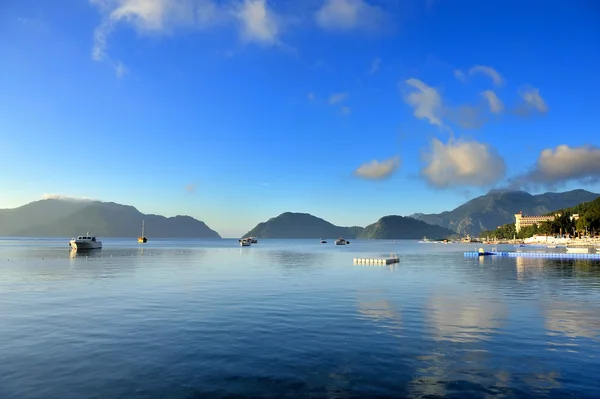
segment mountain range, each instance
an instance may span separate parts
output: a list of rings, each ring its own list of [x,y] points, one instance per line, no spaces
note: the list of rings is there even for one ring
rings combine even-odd
[[[70,237],[84,234],[88,232],[101,237],[136,237],[141,234],[142,221],[145,221],[145,235],[154,238],[220,238],[219,234],[210,228],[203,222],[188,216],[167,217],[139,212],[135,207],[111,202],[89,201],[76,201],[56,199],[45,199],[30,203],[14,209],[0,209],[0,236],[27,237]]]
[[[338,237],[368,239],[416,239],[424,236],[440,238],[455,234],[455,232],[439,226],[429,224],[412,218],[399,216],[384,216],[375,223],[364,227],[355,226],[351,227],[340,227],[315,216],[305,213],[297,213],[287,212],[261,223],[244,235],[244,237],[271,238],[288,238],[305,239],[334,238]]]
[[[309,214],[287,212],[259,224],[245,235],[263,238],[344,238],[387,239],[418,238],[425,236],[432,238],[441,238],[455,234],[476,236],[484,230],[492,230],[502,225],[514,222],[514,214],[520,211],[525,215],[543,215],[556,210],[572,207],[584,202],[594,201],[600,195],[584,190],[575,190],[559,193],[548,193],[533,195],[523,191],[501,190],[492,190],[485,195],[475,198],[452,210],[436,214],[415,213],[409,217],[387,216],[368,226],[341,227]],[[12,209],[0,209],[0,236],[40,236],[70,237],[88,232],[103,237],[137,237],[141,232],[141,226],[144,219],[147,237],[164,238],[220,238],[219,234],[203,222],[188,216],[167,217],[139,212],[135,207],[108,202],[59,199],[46,199],[37,201]]]
[[[549,192],[537,195],[533,195],[523,191],[505,190],[492,190],[485,195],[475,198],[452,210],[436,214],[427,214],[417,213],[409,216],[433,225],[438,225],[455,231],[461,235],[467,235],[476,236],[483,231],[495,229],[499,226],[515,222],[514,214],[522,211],[524,215],[530,216],[543,215],[556,210],[572,207],[584,202],[592,201],[600,196],[600,194],[579,189],[560,193]]]

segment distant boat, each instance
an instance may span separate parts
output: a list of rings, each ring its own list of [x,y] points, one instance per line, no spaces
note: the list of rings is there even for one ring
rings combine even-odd
[[[253,243],[251,244],[258,243],[257,237],[249,237],[247,239],[251,241],[249,242]]]
[[[327,243],[327,241],[323,239],[321,239],[320,242],[322,244]]]
[[[72,238],[69,243],[70,247],[76,250],[81,250],[98,249],[102,248],[102,242],[95,237],[96,236],[91,236],[89,232],[84,236],[79,236],[76,238]]]
[[[140,237],[138,237],[138,243],[146,243],[147,241],[147,237],[145,235],[145,230],[144,219],[142,222],[142,232]]]
[[[341,238],[339,238],[335,241],[335,245],[345,245],[349,244],[349,241],[345,240],[346,239],[339,237]]]
[[[240,246],[244,247],[247,246],[251,246],[252,241],[248,238],[244,238],[239,240]]]

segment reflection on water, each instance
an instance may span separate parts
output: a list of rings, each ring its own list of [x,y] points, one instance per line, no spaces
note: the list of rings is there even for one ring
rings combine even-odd
[[[360,316],[372,322],[379,327],[388,329],[395,333],[397,336],[401,336],[402,328],[402,317],[400,309],[389,299],[389,293],[377,290],[375,291],[363,291],[359,293],[358,302],[358,312]]]
[[[344,248],[300,240],[264,240],[248,248],[240,248],[237,240],[207,241],[154,241],[140,248],[134,240],[103,240],[103,250],[86,254],[69,252],[63,240],[33,240],[19,246],[17,241],[0,240],[0,398],[196,398],[268,398],[291,397],[334,398],[451,397],[462,398],[505,397],[600,397],[600,389],[596,381],[600,363],[600,275],[597,262],[519,258],[464,258],[462,253],[468,246],[356,241]],[[352,265],[352,257],[398,252],[401,262],[393,267]]]
[[[98,257],[102,254],[102,249],[78,249],[72,248],[69,252],[69,257],[72,259],[76,257]]]
[[[472,296],[461,293],[453,293],[449,295],[433,294],[427,305],[427,317],[434,332],[433,336],[438,340],[446,340],[456,342],[468,342],[478,340],[493,339],[492,333],[496,331],[508,315],[505,305],[492,299],[479,297],[475,301]]]
[[[593,306],[581,303],[577,304],[573,303],[558,301],[553,301],[549,302],[543,302],[542,307],[546,320],[545,324],[549,334],[554,335],[560,334],[572,338],[576,338],[583,337],[597,340],[600,339],[600,308],[597,304]]]

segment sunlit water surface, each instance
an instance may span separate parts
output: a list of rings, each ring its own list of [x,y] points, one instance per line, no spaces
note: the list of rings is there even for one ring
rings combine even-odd
[[[309,240],[266,240],[242,249],[235,240],[174,241],[152,240],[146,244],[104,238],[104,250],[84,256],[72,255],[64,239],[0,239],[0,398],[332,398],[453,397],[457,398],[600,397],[600,267],[599,262],[508,258],[464,258],[463,252],[477,247],[458,244],[419,244],[413,241],[353,241],[346,247]],[[353,265],[352,257],[385,255],[398,252],[401,263],[391,266]]]

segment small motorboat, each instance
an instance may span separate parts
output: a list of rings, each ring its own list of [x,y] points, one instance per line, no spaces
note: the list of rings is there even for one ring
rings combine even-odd
[[[327,241],[323,239],[321,239],[320,242],[322,244],[327,243]]]
[[[251,246],[252,241],[248,238],[244,238],[239,240],[240,246],[244,247],[249,246]]]
[[[249,241],[253,244],[258,243],[257,237],[249,237],[246,239],[251,240]]]
[[[80,250],[101,249],[102,247],[102,241],[98,240],[96,236],[91,236],[89,232],[84,236],[79,236],[76,238],[72,238],[69,243],[70,247],[76,250]]]
[[[339,238],[335,241],[335,245],[345,245],[349,244],[349,241],[345,240],[346,239],[339,237],[341,238]]]

